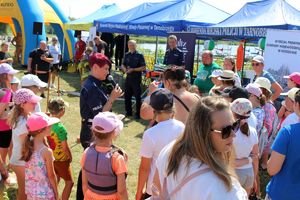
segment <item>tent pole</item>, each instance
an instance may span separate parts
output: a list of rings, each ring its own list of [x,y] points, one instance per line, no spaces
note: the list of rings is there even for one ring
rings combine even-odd
[[[126,48],[126,44],[127,46],[126,41],[127,34],[125,34],[124,37],[124,42],[123,55],[123,59],[125,58]]]
[[[243,85],[244,81],[244,71],[245,59],[246,45],[247,40],[245,38],[244,42],[244,46],[243,61],[242,69],[241,80],[241,85]]]
[[[155,59],[154,62],[155,60],[154,64],[158,63],[157,62],[158,54],[158,36],[156,36],[156,41],[155,54]]]
[[[198,38],[198,40],[197,47],[198,45],[197,50],[197,73],[198,71],[200,60],[199,61],[200,48],[200,41]]]

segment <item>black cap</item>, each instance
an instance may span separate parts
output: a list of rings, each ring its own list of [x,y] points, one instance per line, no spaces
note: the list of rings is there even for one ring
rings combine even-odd
[[[249,98],[249,94],[247,90],[245,88],[239,87],[233,87],[228,94],[229,98],[233,99],[231,100],[233,101],[239,98],[244,98],[248,99]]]
[[[157,111],[170,110],[172,109],[173,105],[173,95],[168,89],[162,88],[161,88],[152,93],[150,97],[150,104],[153,109]]]

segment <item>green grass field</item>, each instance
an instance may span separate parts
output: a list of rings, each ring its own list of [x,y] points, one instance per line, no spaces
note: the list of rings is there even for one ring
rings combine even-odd
[[[129,195],[129,199],[134,199],[137,182],[138,170],[140,160],[139,156],[139,152],[141,141],[142,135],[146,127],[147,123],[141,120],[137,121],[133,119],[128,119],[126,118],[124,122],[125,127],[121,135],[117,140],[115,144],[125,149],[128,154],[129,158],[128,163],[128,169],[129,171],[127,181],[127,186]],[[83,150],[80,144],[76,145],[76,139],[79,135],[80,131],[81,121],[79,110],[79,97],[64,95],[61,97],[71,105],[67,109],[65,115],[61,120],[66,127],[68,131],[69,136],[68,141],[73,157],[72,167],[73,173],[74,182],[75,184],[72,191],[70,199],[75,200],[76,198],[77,179],[80,168],[80,161]],[[80,86],[79,76],[77,73],[73,73],[61,72],[61,90],[72,91],[80,91]],[[114,103],[113,110],[115,112],[124,114],[124,101],[119,101]],[[263,194],[265,186],[269,179],[265,172],[261,173],[262,177],[261,190]],[[16,200],[16,188],[9,188],[8,191],[9,198],[12,200]],[[42,101],[42,111],[46,111],[46,101],[44,98]],[[57,97],[58,95],[53,91],[49,93],[51,97]],[[59,185],[60,195],[63,188],[63,181]],[[20,77],[24,74],[19,72],[18,77]]]

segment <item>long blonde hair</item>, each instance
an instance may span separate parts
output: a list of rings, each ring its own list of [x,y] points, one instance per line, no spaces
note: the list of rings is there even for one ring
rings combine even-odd
[[[24,112],[24,111],[20,104],[17,105],[16,103],[11,111],[8,116],[7,122],[10,127],[15,128],[17,125],[19,118]]]
[[[47,127],[46,127],[39,130],[31,132],[29,132],[24,142],[22,149],[22,155],[20,160],[27,162],[30,160],[32,155],[34,151],[34,137],[35,137],[40,134],[44,131],[45,131]],[[48,147],[48,144],[45,138],[43,141],[44,145]]]
[[[211,116],[213,112],[218,111],[229,109],[229,103],[225,99],[218,97],[206,97],[201,99],[193,109],[189,115],[185,128],[184,133],[175,143],[169,157],[167,169],[167,176],[173,174],[175,178],[183,158],[187,160],[187,169],[193,160],[191,159],[196,159],[209,166],[210,169],[223,181],[226,186],[228,190],[231,190],[232,184],[231,176],[234,176],[234,170],[232,166],[233,159],[232,152],[222,153],[217,153],[214,148],[211,135],[212,121]]]

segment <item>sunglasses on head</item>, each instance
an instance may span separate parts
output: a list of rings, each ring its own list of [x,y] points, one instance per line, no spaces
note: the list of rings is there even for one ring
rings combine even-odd
[[[231,125],[225,126],[227,127],[222,128],[222,130],[217,130],[211,129],[211,131],[217,132],[222,134],[222,139],[226,139],[229,138],[232,132],[232,131],[237,132],[237,128],[238,130],[240,120],[238,120]]]
[[[261,64],[259,63],[252,63],[252,66],[259,66]]]

